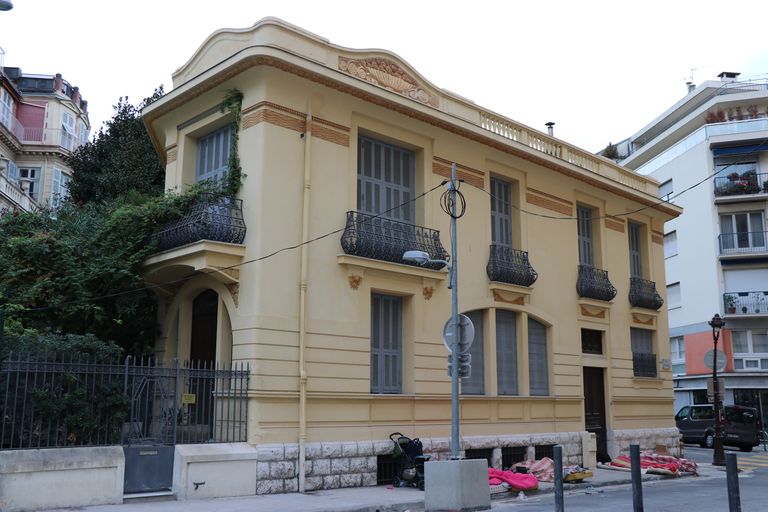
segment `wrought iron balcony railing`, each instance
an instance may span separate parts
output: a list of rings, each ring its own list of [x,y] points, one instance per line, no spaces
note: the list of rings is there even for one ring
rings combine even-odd
[[[415,263],[404,261],[402,257],[404,253],[409,250],[427,251],[431,259],[447,261],[449,256],[440,241],[439,231],[376,215],[355,211],[348,211],[346,226],[341,238],[342,248],[346,254],[404,264],[415,265]],[[444,267],[445,263],[436,263],[427,263],[424,268],[438,270]]]
[[[180,219],[166,226],[156,235],[159,250],[167,250],[203,240],[207,240],[238,244],[242,244],[246,233],[246,228],[242,211],[242,200],[208,193],[201,195],[191,206],[185,215]]]
[[[579,265],[578,270],[577,291],[580,297],[588,298],[605,301],[610,301],[616,296],[617,291],[609,280],[607,271],[586,265]]]
[[[752,231],[748,232],[725,233],[718,236],[721,255],[743,255],[764,253],[768,252],[768,246],[766,246],[766,240],[768,236],[768,231]]]
[[[734,173],[726,177],[718,177],[714,178],[714,193],[715,197],[731,196],[736,195],[748,195],[762,193],[768,193],[768,174],[758,174],[753,171],[749,171],[742,174]]]
[[[524,286],[531,286],[537,279],[538,275],[529,262],[527,251],[517,250],[503,245],[492,244],[490,247],[490,254],[486,269],[489,280]]]
[[[633,372],[635,377],[657,377],[657,371],[656,354],[650,353],[645,353],[633,352]]]
[[[630,284],[629,300],[631,305],[637,307],[657,310],[663,305],[664,301],[658,293],[656,289],[655,282],[635,277],[630,277]]]
[[[764,315],[768,314],[768,291],[751,291],[749,292],[728,292],[723,295],[724,306],[726,314],[737,314],[741,315],[751,314]]]

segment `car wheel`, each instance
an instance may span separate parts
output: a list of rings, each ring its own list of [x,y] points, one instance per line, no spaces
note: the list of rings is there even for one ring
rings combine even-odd
[[[704,447],[709,448],[713,448],[714,446],[714,434],[711,432],[706,432],[705,435],[704,441],[702,445]]]
[[[753,446],[748,444],[744,444],[739,447],[742,452],[750,452],[753,450]]]

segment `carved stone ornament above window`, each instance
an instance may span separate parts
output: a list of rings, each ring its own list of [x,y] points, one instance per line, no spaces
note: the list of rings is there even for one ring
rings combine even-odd
[[[438,98],[421,87],[416,80],[395,62],[382,58],[352,59],[340,56],[338,60],[338,66],[341,71],[409,98],[434,107],[439,107]]]

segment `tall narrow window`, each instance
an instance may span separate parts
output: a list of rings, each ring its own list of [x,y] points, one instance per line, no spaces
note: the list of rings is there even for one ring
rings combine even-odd
[[[402,297],[374,294],[371,298],[371,393],[402,393]]]
[[[52,174],[52,190],[50,202],[51,207],[54,208],[58,207],[61,203],[65,199],[69,196],[68,185],[70,177],[62,172],[60,169],[54,168]]]
[[[677,236],[676,231],[672,231],[664,235],[663,244],[664,242],[664,257],[667,258],[678,254],[677,241]]]
[[[75,117],[69,110],[62,110],[62,139],[61,146],[72,151],[75,132]]]
[[[512,228],[511,205],[511,183],[497,178],[491,178],[490,182],[491,188],[491,227],[492,243],[494,244],[512,248]]]
[[[684,336],[670,337],[672,371],[673,375],[683,375],[686,373],[685,360],[685,351]]]
[[[207,180],[222,180],[229,169],[229,159],[232,140],[232,125],[228,125],[218,130],[198,139],[196,170],[196,182]]]
[[[360,135],[358,142],[358,210],[369,214],[382,214],[386,217],[412,223],[414,222],[414,206],[412,200],[415,194],[414,171],[415,154],[411,151]]]
[[[516,313],[504,310],[496,310],[496,349],[497,371],[498,395],[518,395],[517,343],[516,330]]]
[[[579,264],[587,266],[594,266],[593,228],[592,209],[579,205],[577,209],[578,239],[579,245]]]
[[[535,396],[547,396],[549,393],[548,376],[548,364],[547,347],[546,326],[535,320],[529,318],[528,323],[528,347],[530,395]]]
[[[41,172],[41,168],[19,168],[19,178],[23,188],[31,198],[36,201],[39,200],[39,195],[40,187],[39,185]]]
[[[635,328],[630,328],[631,349],[633,357],[633,370],[634,376],[641,377],[656,377],[657,373],[656,366],[656,357],[653,351],[653,332],[648,330]]]
[[[11,96],[6,89],[0,89],[0,122],[10,128],[11,123],[11,119],[13,115],[13,101]]]
[[[461,388],[462,394],[471,394],[480,395],[484,394],[484,360],[483,311],[479,310],[465,313],[473,321],[475,334],[473,343],[470,348],[469,352],[471,355],[471,377],[461,379]]]
[[[641,244],[641,225],[634,222],[628,222],[628,229],[629,252],[630,260],[630,273],[631,277],[643,278],[642,267]]]
[[[682,306],[681,299],[681,293],[680,282],[667,285],[667,304],[669,309],[677,308]]]

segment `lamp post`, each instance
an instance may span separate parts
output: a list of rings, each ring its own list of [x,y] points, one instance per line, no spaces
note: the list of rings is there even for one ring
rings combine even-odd
[[[713,358],[713,384],[714,412],[715,420],[713,466],[725,466],[725,456],[723,446],[723,431],[721,415],[721,396],[719,382],[717,372],[717,345],[722,327],[725,325],[725,321],[717,313],[708,324],[712,327],[712,332],[714,345]]]

